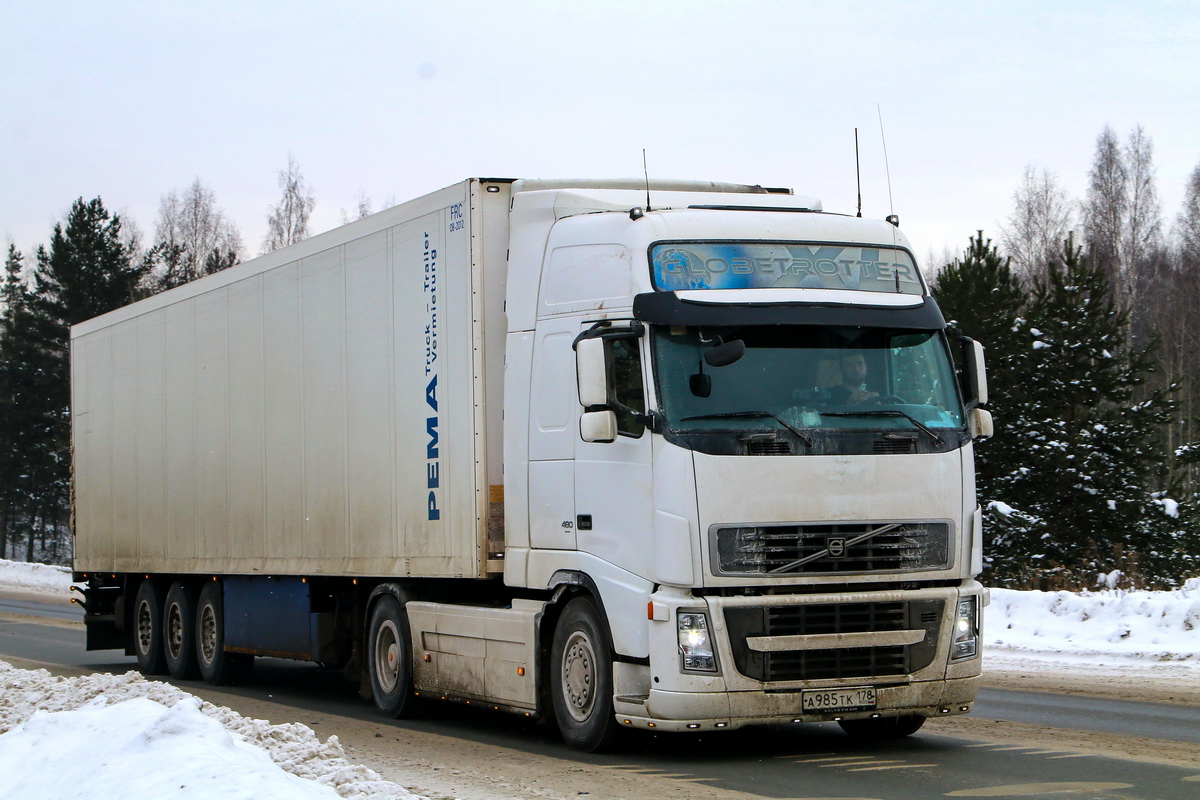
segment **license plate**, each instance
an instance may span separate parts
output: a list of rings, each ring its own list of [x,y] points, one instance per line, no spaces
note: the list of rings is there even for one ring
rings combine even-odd
[[[875,708],[876,702],[876,692],[874,687],[855,687],[808,691],[802,692],[802,709],[807,712],[834,712],[860,710]]]

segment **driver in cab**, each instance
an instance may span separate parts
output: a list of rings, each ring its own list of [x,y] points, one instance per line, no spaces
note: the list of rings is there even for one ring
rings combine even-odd
[[[847,405],[859,404],[878,397],[879,393],[867,390],[866,383],[868,368],[864,357],[861,353],[845,354],[841,359],[840,364],[842,383],[832,387],[828,390],[831,398],[834,402]]]

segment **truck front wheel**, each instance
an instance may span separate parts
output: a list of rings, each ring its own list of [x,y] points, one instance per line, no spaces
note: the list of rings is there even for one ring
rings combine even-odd
[[[600,616],[592,602],[585,598],[576,598],[567,605],[558,621],[553,639],[551,672],[553,708],[560,732],[570,748],[597,753],[613,744],[619,729],[613,711],[613,685],[611,653]]]
[[[162,629],[163,605],[157,589],[149,579],[144,579],[140,585],[135,596],[133,615],[133,630],[134,648],[139,670],[142,674],[150,676],[167,674],[167,665],[163,645],[164,638]]]
[[[379,598],[372,611],[368,631],[368,667],[374,704],[380,713],[391,718],[399,718],[411,714],[415,701],[412,682],[411,649],[407,618],[398,600],[391,595],[385,594]]]

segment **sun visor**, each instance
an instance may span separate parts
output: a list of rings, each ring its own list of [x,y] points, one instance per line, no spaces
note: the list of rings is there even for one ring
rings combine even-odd
[[[854,305],[842,303],[785,302],[705,302],[693,298],[697,293],[689,292],[690,297],[682,298],[678,292],[659,291],[637,294],[634,299],[633,317],[649,324],[685,326],[784,325],[817,325],[890,328],[918,330],[940,330],[946,327],[942,313],[932,297],[925,296],[920,304],[901,306]]]

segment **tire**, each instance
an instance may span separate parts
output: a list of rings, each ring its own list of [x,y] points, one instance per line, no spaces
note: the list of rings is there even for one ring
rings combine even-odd
[[[850,720],[842,720],[838,723],[845,733],[858,738],[872,740],[883,740],[904,738],[917,732],[923,725],[926,718],[921,716],[913,715],[903,716],[874,718]]]
[[[612,746],[620,732],[613,708],[612,656],[605,627],[593,603],[588,598],[576,598],[568,603],[557,623],[553,639],[550,664],[552,705],[560,733],[571,748],[587,752],[599,752]]]
[[[224,623],[222,587],[218,581],[206,581],[201,590],[196,604],[194,629],[195,639],[195,655],[201,677],[209,685],[226,685],[234,682],[250,671],[254,656],[227,652],[224,648]]]
[[[157,588],[149,579],[144,579],[136,592],[133,610],[132,627],[133,647],[137,660],[139,672],[147,676],[159,676],[167,673],[167,664],[164,651],[162,626],[163,604]]]
[[[367,663],[373,702],[379,713],[388,718],[401,718],[412,715],[417,699],[413,691],[411,642],[408,621],[399,601],[393,595],[385,594],[380,597],[373,607],[368,626]]]
[[[182,680],[194,680],[200,676],[196,653],[197,638],[195,634],[196,616],[196,592],[177,580],[170,588],[167,594],[163,614],[163,649],[167,667],[172,677]]]

